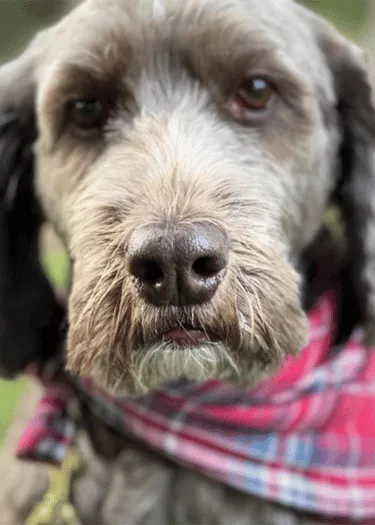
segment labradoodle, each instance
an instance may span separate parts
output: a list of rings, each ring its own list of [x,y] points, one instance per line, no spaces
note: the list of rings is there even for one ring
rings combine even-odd
[[[11,379],[33,362],[43,365],[65,338],[67,368],[71,373],[91,377],[113,396],[138,396],[162,387],[167,381],[182,377],[191,380],[219,379],[249,389],[276,371],[287,355],[297,355],[307,341],[307,309],[315,297],[310,271],[319,251],[316,243],[328,206],[338,206],[345,226],[346,272],[351,285],[352,325],[360,319],[369,345],[375,342],[375,117],[365,62],[361,51],[313,13],[291,0],[85,0],[57,25],[39,33],[19,59],[0,67],[0,264],[0,374]],[[82,524],[235,524],[254,525],[324,523],[231,489],[129,442],[113,462],[93,448],[86,436],[99,436],[98,422],[87,415],[82,447],[86,452],[87,473],[71,489]],[[72,261],[66,312],[57,300],[39,262],[39,232],[44,219],[50,222],[61,238]],[[117,437],[103,429],[102,448]],[[15,513],[13,525],[23,520]]]

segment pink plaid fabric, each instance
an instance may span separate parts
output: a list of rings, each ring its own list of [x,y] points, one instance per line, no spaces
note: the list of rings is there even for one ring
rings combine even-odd
[[[96,415],[125,436],[134,437],[174,460],[247,493],[293,507],[299,510],[327,516],[367,520],[375,517],[375,351],[361,346],[361,331],[357,330],[341,348],[331,348],[337,327],[337,298],[335,292],[329,290],[309,314],[309,343],[297,358],[288,357],[279,373],[252,391],[241,391],[215,380],[200,384],[177,381],[138,400],[111,398],[97,388],[90,379],[77,380],[76,386],[84,393]],[[69,414],[69,404],[74,395],[69,385],[51,385],[42,399],[38,413],[21,438],[18,449],[18,457],[60,463],[74,439],[74,426]]]

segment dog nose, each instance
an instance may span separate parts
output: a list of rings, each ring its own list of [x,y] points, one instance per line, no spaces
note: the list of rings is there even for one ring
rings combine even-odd
[[[128,267],[131,274],[135,279],[139,291],[144,298],[156,306],[171,305],[194,305],[208,302],[214,295],[224,276],[228,261],[228,242],[226,234],[217,225],[205,222],[178,227],[156,225],[139,228],[133,232],[128,245]]]

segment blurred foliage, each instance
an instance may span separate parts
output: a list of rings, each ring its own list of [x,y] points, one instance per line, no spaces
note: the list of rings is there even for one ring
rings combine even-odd
[[[14,410],[25,388],[25,378],[21,378],[15,381],[8,381],[0,380],[0,446],[5,438],[8,427],[11,422]],[[29,415],[32,417],[33,413]]]
[[[25,379],[21,379],[15,382],[0,381],[0,445],[6,434],[6,431],[10,422],[13,413],[14,407],[16,403],[23,391],[25,386]]]
[[[2,61],[12,58],[18,54],[27,44],[35,33],[43,27],[47,26],[60,17],[73,3],[71,0],[0,0],[0,56]]]
[[[69,269],[69,262],[67,257],[62,249],[47,249],[43,255],[42,260],[43,264],[46,269],[46,272],[50,280],[58,291],[61,291],[65,289],[67,277]]]
[[[345,32],[349,36],[355,39],[360,39],[368,28],[368,18],[370,2],[374,0],[302,0],[301,3],[310,8],[316,11],[329,20],[341,31]]]

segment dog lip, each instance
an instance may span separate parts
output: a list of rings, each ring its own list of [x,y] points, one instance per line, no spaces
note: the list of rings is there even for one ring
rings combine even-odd
[[[205,330],[189,327],[181,327],[177,328],[171,329],[161,335],[162,341],[171,342],[180,347],[187,347],[198,346],[205,343],[214,341],[215,337],[211,334],[204,331]]]

